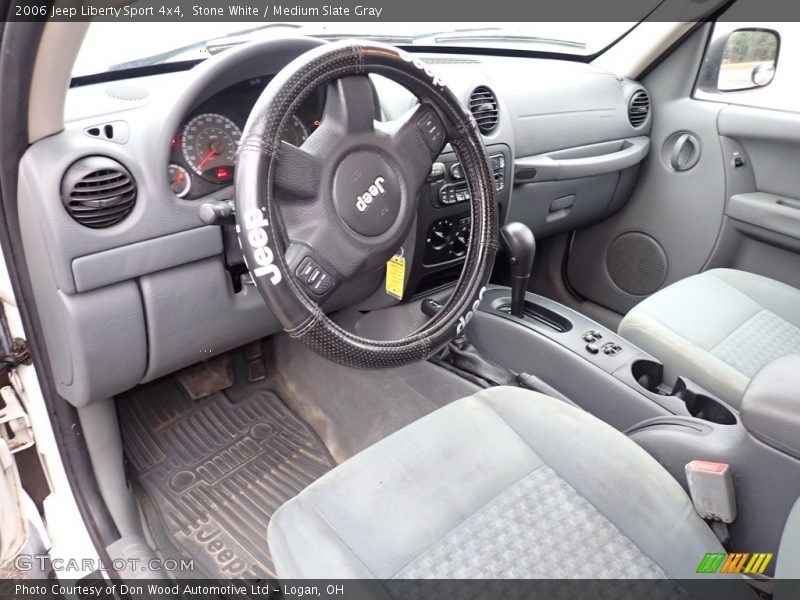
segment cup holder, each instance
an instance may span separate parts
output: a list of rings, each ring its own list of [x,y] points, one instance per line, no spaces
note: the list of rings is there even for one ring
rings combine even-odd
[[[690,414],[694,417],[718,424],[729,425],[734,425],[737,421],[735,415],[723,404],[717,400],[711,397],[688,388],[686,382],[683,378],[679,377],[673,390],[673,395],[683,400]]]
[[[633,378],[640,387],[649,392],[661,396],[671,396],[683,401],[689,414],[693,417],[718,424],[731,425],[737,422],[735,414],[718,400],[704,393],[680,376],[671,390],[663,381],[663,364],[651,360],[641,359],[633,362],[631,366],[631,373]]]
[[[663,365],[657,362],[649,360],[642,359],[634,361],[631,367],[631,371],[634,379],[639,386],[652,393],[665,396],[670,395],[670,390],[665,388],[663,384]]]

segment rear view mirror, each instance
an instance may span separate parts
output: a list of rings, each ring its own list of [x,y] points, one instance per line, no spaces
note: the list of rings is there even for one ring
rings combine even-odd
[[[778,33],[772,30],[758,29],[739,29],[734,31],[727,37],[722,54],[717,83],[718,91],[741,91],[766,86],[773,80],[777,62],[780,40]]]

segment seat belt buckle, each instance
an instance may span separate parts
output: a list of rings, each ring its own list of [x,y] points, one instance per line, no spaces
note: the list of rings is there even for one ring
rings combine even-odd
[[[723,523],[732,523],[737,516],[732,474],[732,470],[728,464],[701,460],[693,460],[685,465],[685,472],[691,497],[695,510],[703,519],[711,521],[719,521]]]

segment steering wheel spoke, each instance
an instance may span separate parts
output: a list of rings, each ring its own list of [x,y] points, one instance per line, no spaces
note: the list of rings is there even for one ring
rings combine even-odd
[[[282,142],[276,158],[274,169],[274,184],[278,195],[284,200],[287,196],[293,199],[308,199],[317,197],[320,185],[321,162],[316,155],[304,148],[299,148],[286,142]]]
[[[402,161],[412,185],[421,186],[430,172],[433,160],[439,155],[447,140],[447,133],[444,125],[436,110],[429,104],[424,102],[416,106],[401,117],[384,125]]]
[[[341,78],[329,84],[327,92],[321,127],[334,127],[347,135],[373,132],[377,113],[376,108],[376,100],[373,88],[367,75],[358,75]]]

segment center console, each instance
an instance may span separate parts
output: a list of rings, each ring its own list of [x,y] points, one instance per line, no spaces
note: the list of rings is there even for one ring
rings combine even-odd
[[[514,371],[536,374],[585,409],[616,428],[624,431],[644,420],[667,415],[692,416],[695,404],[690,408],[685,401],[689,396],[708,398],[707,402],[719,402],[690,382],[680,379],[680,389],[669,389],[661,379],[660,365],[654,358],[608,329],[579,313],[544,297],[529,293],[525,294],[523,318],[511,314],[511,296],[509,288],[497,287],[487,290],[469,326],[468,337],[484,355]],[[713,416],[721,420],[735,422],[736,416],[720,402]]]
[[[522,316],[512,314],[512,290],[507,287],[488,288],[467,329],[468,338],[484,357],[518,373],[533,374],[588,412],[624,432],[652,455],[687,489],[685,464],[697,459],[730,464],[734,477],[735,499],[740,517],[729,525],[734,550],[776,553],[785,518],[800,491],[800,444],[785,442],[791,452],[775,443],[763,443],[768,438],[794,439],[797,432],[786,434],[786,422],[767,421],[770,408],[748,414],[749,400],[745,394],[743,419],[739,412],[688,379],[680,377],[673,383],[664,381],[662,363],[610,330],[583,315],[549,299],[530,293],[524,293]],[[792,397],[779,406],[791,405],[800,416],[800,406]],[[763,387],[751,385],[757,396]],[[774,386],[764,387],[774,397]],[[748,420],[760,426],[751,430]],[[783,373],[793,370],[783,364]]]

